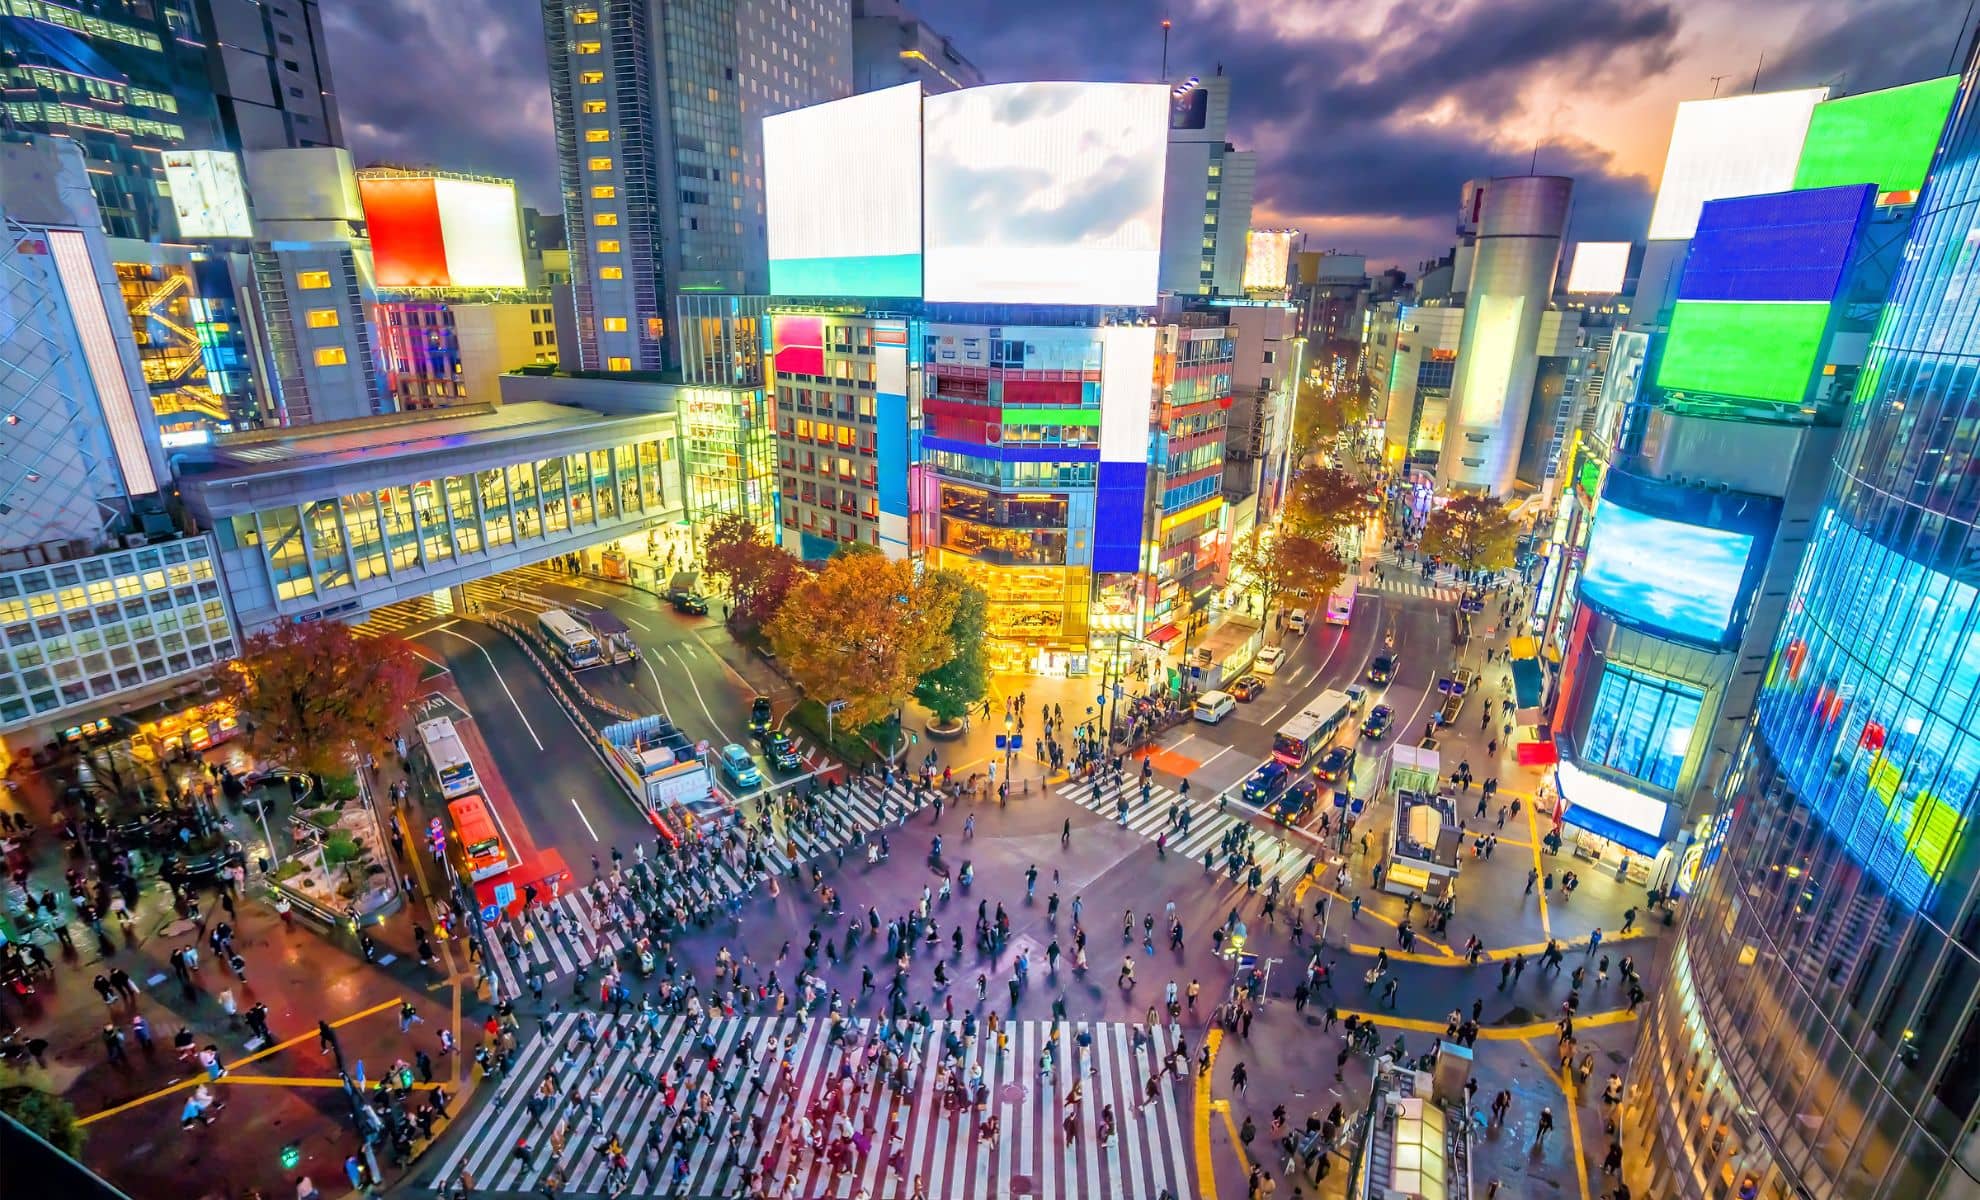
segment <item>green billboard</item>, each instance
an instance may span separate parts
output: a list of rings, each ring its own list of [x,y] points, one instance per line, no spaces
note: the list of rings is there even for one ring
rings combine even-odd
[[[1678,301],[1674,306],[1657,375],[1657,386],[1667,391],[1682,391],[1799,405],[1806,398],[1818,361],[1830,312],[1829,303],[1796,302],[1692,301]]]
[[[1958,89],[1958,76],[1945,76],[1911,84],[1823,102],[1813,110],[1796,173],[1795,188],[1799,190],[1875,182],[1880,192],[1910,192],[1921,188]]]

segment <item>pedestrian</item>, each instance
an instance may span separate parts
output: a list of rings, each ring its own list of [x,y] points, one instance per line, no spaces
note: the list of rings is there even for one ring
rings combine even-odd
[[[1240,1061],[1234,1065],[1231,1074],[1231,1084],[1233,1091],[1239,1094],[1245,1093],[1248,1087],[1248,1071],[1246,1065]]]

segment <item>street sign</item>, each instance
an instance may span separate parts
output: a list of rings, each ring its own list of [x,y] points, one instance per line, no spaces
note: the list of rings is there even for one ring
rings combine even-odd
[[[1257,965],[1258,960],[1256,954],[1246,953],[1238,955],[1237,962],[1240,969],[1251,969]]]
[[[996,750],[1004,750],[1007,748],[1008,736],[1004,734],[996,734],[994,740]]]
[[[1349,797],[1344,793],[1338,790],[1332,793],[1333,805],[1338,809],[1347,807],[1349,803]]]
[[[495,904],[501,908],[506,908],[513,903],[516,897],[516,885],[511,882],[504,882],[496,885],[494,889],[494,896]]]
[[[1014,752],[1022,751],[1024,740],[1022,734],[1012,736],[1010,743],[1010,750]]]
[[[844,709],[847,705],[847,701],[841,699],[828,701],[825,707],[827,712],[832,714],[836,714]]]
[[[1363,799],[1357,797],[1353,799],[1350,805],[1350,810],[1353,814],[1358,815],[1362,813],[1365,807]]]
[[[492,924],[499,918],[501,910],[499,906],[493,904],[482,907],[480,916],[484,924]]]

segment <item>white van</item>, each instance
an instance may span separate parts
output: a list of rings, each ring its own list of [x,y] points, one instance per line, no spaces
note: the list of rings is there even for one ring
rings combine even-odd
[[[1233,696],[1223,691],[1211,690],[1203,693],[1199,696],[1193,711],[1196,720],[1207,723],[1216,724],[1236,709],[1237,703]]]
[[[1307,631],[1309,618],[1308,610],[1302,608],[1292,610],[1287,616],[1287,628],[1289,633],[1296,635],[1303,634]]]

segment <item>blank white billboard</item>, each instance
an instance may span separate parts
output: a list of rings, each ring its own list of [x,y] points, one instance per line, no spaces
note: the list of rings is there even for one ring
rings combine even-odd
[[[1101,416],[1099,436],[1101,461],[1112,463],[1137,463],[1147,460],[1150,416],[1153,407],[1156,328],[1143,325],[1112,325],[1101,328]]]
[[[1281,290],[1287,287],[1288,265],[1292,242],[1297,230],[1247,230],[1246,255],[1241,285],[1245,289]]]
[[[1631,244],[1626,242],[1581,242],[1576,245],[1566,285],[1566,291],[1571,294],[1616,294],[1621,292],[1626,276]]]
[[[1650,239],[1687,239],[1693,236],[1702,205],[1708,200],[1792,190],[1812,111],[1829,94],[1826,86],[1806,89],[1685,102],[1678,107],[1667,158],[1648,233]]]
[[[448,281],[453,287],[527,287],[518,205],[513,184],[441,178],[434,181],[435,199],[446,253]]]
[[[921,86],[911,83],[764,118],[763,125],[770,289],[776,295],[919,296],[921,289]]]
[[[179,235],[185,238],[250,238],[254,233],[240,163],[232,152],[209,150],[170,150],[162,152],[163,165],[177,218]]]
[[[925,297],[930,301],[1147,305],[1156,301],[1169,91],[1161,84],[1042,82],[984,86],[928,97],[923,101],[925,196]]]

